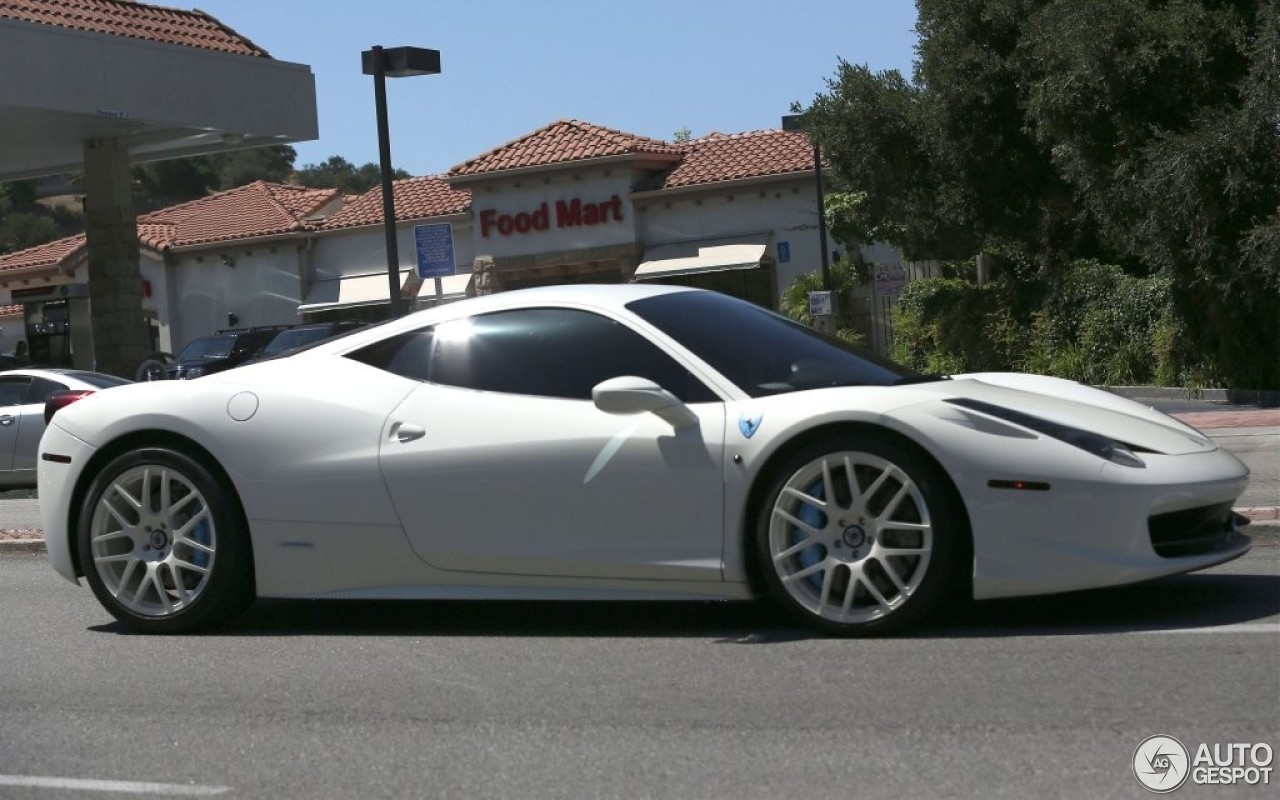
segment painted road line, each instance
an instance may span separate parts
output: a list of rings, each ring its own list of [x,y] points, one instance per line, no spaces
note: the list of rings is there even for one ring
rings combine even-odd
[[[231,790],[226,786],[208,786],[204,785],[85,779],[41,776],[7,775],[0,774],[0,786],[27,787],[92,792],[150,794],[169,796],[211,796],[221,794]]]

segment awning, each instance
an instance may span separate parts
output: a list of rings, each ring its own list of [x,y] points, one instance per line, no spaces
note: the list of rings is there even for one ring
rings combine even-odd
[[[635,280],[655,279],[720,271],[750,269],[757,268],[772,261],[769,251],[769,239],[767,235],[658,245],[646,249],[644,259],[636,269]]]
[[[316,282],[312,284],[303,304],[298,309],[299,313],[384,304],[388,303],[388,281],[386,272],[372,275],[353,276]],[[402,295],[410,298],[416,296],[419,300],[435,302],[435,279],[419,279],[415,272],[402,272]],[[467,296],[473,273],[442,277],[443,300],[450,301],[460,299]],[[418,290],[414,294],[415,283]]]
[[[442,284],[442,300],[449,301],[462,299],[467,296],[474,273],[465,273],[449,276],[445,276],[440,279]],[[435,292],[435,278],[423,279],[417,297],[419,301],[425,301],[434,302],[436,297]]]
[[[353,276],[316,282],[312,284],[303,303],[298,308],[299,313],[388,303],[388,276],[386,272],[380,274]]]

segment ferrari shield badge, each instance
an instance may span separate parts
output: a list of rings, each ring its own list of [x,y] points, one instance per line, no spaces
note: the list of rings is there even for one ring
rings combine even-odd
[[[762,421],[762,414],[757,414],[751,417],[744,413],[740,415],[738,426],[740,431],[745,438],[749,439],[756,433],[760,426]]]

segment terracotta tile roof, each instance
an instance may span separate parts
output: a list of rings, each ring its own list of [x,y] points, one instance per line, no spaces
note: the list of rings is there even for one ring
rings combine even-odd
[[[681,162],[645,189],[667,189],[725,181],[745,179],[813,170],[813,148],[805,133],[776,130],[765,130],[736,134],[714,133],[685,143],[685,155]]]
[[[257,181],[240,187],[140,216],[137,225],[140,244],[157,251],[216,242],[248,239],[318,229],[320,221],[308,219],[340,195],[336,189],[319,189]],[[0,257],[0,271],[61,264],[85,247],[85,234],[72,236]]]
[[[336,189],[319,189],[255,181],[246,185],[138,217],[139,238],[143,244],[158,251],[219,241],[246,239],[317,229],[320,223],[307,221],[316,211],[340,195]]]
[[[22,313],[24,306],[20,305],[8,305],[0,306],[0,317],[13,315]]]
[[[467,212],[470,208],[471,196],[469,191],[454,189],[437,176],[429,176],[393,181],[393,194],[396,220],[420,219]],[[321,227],[326,230],[383,224],[382,191],[380,186],[354,198],[349,198],[342,210],[328,218]]]
[[[588,159],[624,155],[651,155],[676,159],[682,152],[681,147],[659,140],[635,135],[576,120],[560,120],[451,168],[448,173],[449,177],[471,176],[511,169],[545,166]]]
[[[24,268],[50,266],[60,264],[83,250],[86,243],[85,235],[81,233],[12,253],[0,256],[0,272]]]
[[[72,29],[258,57],[271,57],[265,50],[208,14],[198,10],[191,11],[139,3],[128,0],[0,0],[0,17]]]

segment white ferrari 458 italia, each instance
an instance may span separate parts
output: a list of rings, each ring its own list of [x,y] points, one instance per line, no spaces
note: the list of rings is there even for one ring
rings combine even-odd
[[[149,632],[193,631],[230,620],[256,597],[571,600],[743,599],[767,595],[813,626],[838,634],[881,634],[934,617],[954,600],[1013,597],[1112,586],[1206,568],[1247,552],[1231,505],[1247,484],[1248,469],[1196,430],[1148,408],[1075,382],[1023,374],[922,375],[873,357],[757,306],[721,294],[678,287],[577,285],[514,291],[444,305],[327,341],[303,352],[196,380],[142,383],[93,394],[58,411],[41,440],[38,486],[48,551],[55,570],[73,582],[83,575],[106,610],[130,627]]]

